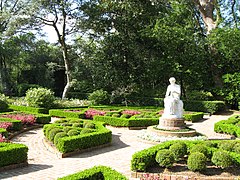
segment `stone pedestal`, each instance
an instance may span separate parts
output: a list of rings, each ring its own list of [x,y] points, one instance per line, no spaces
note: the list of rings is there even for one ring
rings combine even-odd
[[[170,118],[160,117],[159,121],[159,125],[157,127],[158,129],[171,130],[177,130],[185,128],[185,124],[186,125],[183,118]]]

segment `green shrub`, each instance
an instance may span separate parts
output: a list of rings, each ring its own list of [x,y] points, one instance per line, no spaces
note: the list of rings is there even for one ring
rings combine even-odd
[[[68,131],[67,135],[69,136],[73,136],[78,135],[81,133],[77,130],[75,129],[71,129],[73,130]]]
[[[12,127],[9,129],[16,131],[18,131],[22,129],[22,122],[19,120],[17,120],[9,118],[4,118],[0,117],[0,122],[8,122],[12,123]]]
[[[189,168],[192,171],[201,171],[205,169],[206,169],[207,158],[206,157],[203,153],[197,152],[193,152],[195,153],[191,153],[188,158],[187,163],[188,170]]]
[[[17,87],[17,94],[18,92],[17,96],[20,97],[25,96],[28,89],[35,88],[40,88],[41,86],[35,84],[21,83],[23,84],[18,84]]]
[[[238,143],[234,145],[233,150],[234,152],[240,154],[240,143]]]
[[[94,130],[90,129],[84,129],[80,132],[81,136],[82,134],[86,134],[90,133],[95,132]]]
[[[94,123],[85,121],[83,124],[83,128],[86,128],[95,129],[95,124]]]
[[[213,94],[212,96],[211,92],[201,91],[194,90],[196,91],[187,92],[187,93],[186,95],[188,100],[200,100],[204,101],[204,100],[206,101],[213,100]]]
[[[231,141],[222,141],[218,143],[219,150],[220,149],[227,151],[231,151],[229,152],[233,151],[233,150],[235,143],[236,142]]]
[[[191,155],[193,153],[200,152],[198,153],[203,153],[206,157],[210,157],[208,150],[208,149],[205,145],[199,144],[195,144],[197,145],[194,145],[190,150]]]
[[[187,154],[187,147],[185,143],[183,142],[177,142],[170,146],[169,150],[172,152],[176,161],[183,157]]]
[[[121,180],[127,180],[127,178],[123,175],[116,171],[108,167],[104,166],[96,166],[90,169],[87,169],[83,171],[76,173],[60,178],[57,179],[60,180],[105,180],[114,180],[112,179]]]
[[[62,132],[63,132],[63,130],[59,128],[56,127],[52,129],[49,131],[48,137],[47,135],[48,141],[49,139],[52,143],[54,140],[54,138],[57,133]]]
[[[158,162],[159,166],[164,167],[172,167],[175,160],[174,159],[174,155],[171,151],[167,149],[162,149],[164,150],[159,150],[156,155],[156,162]]]
[[[59,139],[67,136],[67,133],[65,132],[60,132],[56,134],[54,138],[54,141],[55,147],[58,143]]]
[[[84,114],[85,108],[83,109],[79,109],[80,108],[76,109],[73,110],[79,110],[79,112],[76,112],[72,111],[71,113],[71,109],[51,109],[49,110],[49,114],[50,116],[59,117],[74,118],[78,118],[82,119],[86,116]]]
[[[4,94],[0,94],[0,112],[4,112],[8,110],[8,105],[6,96]]]
[[[72,127],[81,127],[82,128],[83,127],[83,123],[74,123],[73,122]]]
[[[113,115],[112,113],[112,117],[118,117],[122,116],[118,113],[114,113]]]
[[[184,114],[183,116],[186,121],[189,121],[196,122],[203,119],[204,113],[202,112],[194,112],[196,113]]]
[[[46,108],[42,108],[32,107],[27,106],[13,105],[9,105],[9,109],[16,111],[18,111],[37,114],[39,113],[42,114],[48,114],[48,110]]]
[[[119,117],[122,118],[130,118],[132,116],[128,114],[123,114]]]
[[[8,165],[12,165],[20,163],[24,163],[27,162],[27,157],[28,147],[25,145],[21,144],[7,143],[2,143],[4,142],[0,143],[0,167],[6,166]]]
[[[42,88],[31,88],[26,92],[26,96],[25,98],[29,106],[36,107],[50,108],[53,107],[54,103],[54,98],[55,100],[54,94],[50,89]]]
[[[67,126],[66,125],[63,129],[64,132],[67,133],[71,130],[73,129],[73,127]],[[69,125],[68,122],[67,125]]]
[[[211,161],[217,166],[222,168],[226,168],[230,167],[233,163],[233,161],[231,157],[227,151],[221,150],[217,150],[219,151],[215,151],[213,154]]]
[[[110,98],[107,92],[108,91],[105,91],[101,89],[102,90],[97,90],[93,92],[88,96],[88,100],[91,101],[92,104],[94,105],[109,104]]]

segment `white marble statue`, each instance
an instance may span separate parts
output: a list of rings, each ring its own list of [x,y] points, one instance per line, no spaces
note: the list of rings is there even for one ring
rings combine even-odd
[[[181,91],[180,85],[175,84],[176,80],[174,77],[171,77],[169,80],[170,84],[167,88],[166,94],[164,100],[164,112],[162,116],[164,118],[183,118],[183,103],[180,99]]]

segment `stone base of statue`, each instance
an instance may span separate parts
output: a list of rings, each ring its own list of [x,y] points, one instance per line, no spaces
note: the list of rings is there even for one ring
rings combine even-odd
[[[169,130],[175,130],[184,129],[186,124],[185,123],[183,118],[170,118],[160,117],[159,121],[159,125],[157,127],[158,129]]]

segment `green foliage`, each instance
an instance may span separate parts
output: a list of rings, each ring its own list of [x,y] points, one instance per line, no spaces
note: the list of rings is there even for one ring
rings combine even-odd
[[[159,123],[159,119],[157,118],[144,118],[134,119],[128,118],[130,119],[116,117],[102,116],[94,116],[93,121],[99,121],[104,122],[112,126],[123,127],[145,127],[158,124]]]
[[[67,135],[69,136],[73,136],[78,135],[81,133],[77,130],[75,129],[71,129],[73,130],[68,131]]]
[[[204,113],[202,112],[193,112],[195,113],[185,114],[183,116],[186,121],[190,121],[195,122],[199,121],[203,119]]]
[[[240,73],[238,72],[237,72],[233,74],[226,74],[223,76],[224,86],[222,90],[221,89],[221,94],[225,99],[232,107],[233,108],[237,109],[238,107],[238,102],[240,102],[240,94],[239,90],[240,84]]]
[[[123,114],[119,117],[122,118],[130,118],[132,116],[128,114]]]
[[[92,130],[93,129],[84,129],[80,132],[81,136],[83,134],[88,134],[96,131]]]
[[[175,162],[174,155],[175,154],[171,153],[173,152],[167,149],[162,149],[164,150],[159,150],[156,155],[156,162],[158,162],[159,166],[164,167],[168,167],[166,168],[172,167],[174,162]]]
[[[93,92],[88,96],[88,100],[90,100],[92,104],[93,105],[100,105],[109,104],[109,101],[110,99],[108,94],[107,91],[105,91],[101,89],[102,90],[97,90]]]
[[[3,94],[0,94],[0,112],[2,112],[7,111],[9,106],[7,101],[7,97]]]
[[[18,84],[16,88],[18,98],[19,97],[25,96],[28,89],[34,88],[38,88],[42,87],[36,84],[35,84],[21,83],[23,84]]]
[[[27,101],[29,106],[38,107],[49,108],[53,107],[54,103],[54,98],[55,100],[54,94],[50,89],[42,88],[31,88],[33,89],[29,89],[26,93],[26,101]]]
[[[95,124],[94,123],[85,121],[83,124],[83,127],[86,128],[95,129]]]
[[[191,154],[194,153],[198,152],[203,154],[207,157],[209,157],[209,153],[208,149],[205,145],[199,144],[195,145],[190,149],[190,151]]]
[[[240,143],[238,143],[234,145],[233,150],[234,152],[240,154]]]
[[[0,117],[0,122],[11,122],[12,124],[11,130],[18,131],[22,129],[22,124],[20,120],[16,120],[8,118],[4,118]]]
[[[225,133],[233,135],[237,137],[240,137],[240,127],[238,126],[237,125],[238,122],[240,122],[240,116],[238,115],[236,115],[231,117],[227,120],[223,120],[218,122],[214,124],[214,131],[220,133]]]
[[[213,94],[212,96],[211,92],[200,91],[194,90],[193,91],[187,92],[186,96],[188,100],[204,101],[209,101],[213,100]]]
[[[218,145],[219,149],[227,151],[231,151],[229,152],[233,151],[233,150],[235,143],[236,142],[231,141],[222,141],[218,143]]]
[[[44,108],[42,108],[32,107],[26,106],[12,105],[13,104],[9,105],[9,109],[16,111],[18,111],[32,113],[48,114],[48,110]]]
[[[67,136],[67,133],[65,132],[58,132],[54,137],[54,144],[56,147],[58,143],[60,138],[62,138]]]
[[[74,109],[74,110],[78,110],[81,112],[76,112],[70,111],[73,109],[50,109],[49,111],[49,115],[52,116],[59,117],[74,118],[79,118],[81,119],[85,117],[84,114],[85,109],[86,111],[85,106],[83,109],[79,108],[78,109]]]
[[[206,157],[203,153],[197,152],[193,152],[195,153],[191,153],[188,158],[187,163],[188,169],[190,169],[192,171],[202,171],[206,169],[207,158]]]
[[[219,112],[224,111],[226,107],[225,108],[225,103],[222,101],[191,101],[185,100],[184,102],[184,106],[185,110],[189,111],[193,111],[206,112],[213,114]]]
[[[6,143],[0,143],[0,167],[4,167],[4,166],[16,164],[21,163],[26,163],[27,161],[27,156],[28,148],[27,146],[22,144]]]
[[[173,153],[175,160],[178,161],[179,159],[184,157],[187,153],[187,147],[185,143],[183,142],[177,142],[179,143],[174,143],[174,144],[170,146],[169,150]]]
[[[60,180],[85,180],[89,179],[94,180],[109,180],[113,179],[120,180],[127,180],[127,178],[125,176],[114,170],[109,167],[103,166],[95,166],[95,167],[76,173],[60,178],[57,179]]]
[[[211,160],[216,166],[223,168],[227,168],[233,165],[233,161],[231,157],[227,151],[221,150],[217,150],[219,151],[214,152]]]
[[[53,142],[56,134],[60,132],[63,132],[63,130],[59,128],[55,127],[56,128],[51,129],[49,132],[47,137],[49,141],[50,140],[52,142]]]

